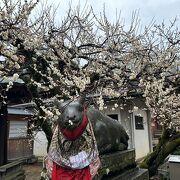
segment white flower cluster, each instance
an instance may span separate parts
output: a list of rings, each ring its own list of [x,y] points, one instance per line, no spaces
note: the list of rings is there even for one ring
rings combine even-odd
[[[40,106],[40,108],[44,111],[48,118],[52,118],[54,116],[52,112],[46,108],[44,107],[46,106]]]
[[[104,88],[102,91],[103,94],[109,97],[119,97],[120,95],[121,94],[117,91],[111,88]]]
[[[165,77],[160,78],[162,79],[155,79],[154,77],[154,81],[148,81],[147,83],[145,79],[144,82],[144,88],[145,86],[144,96],[146,99],[146,103],[147,105],[150,109],[153,114],[161,125],[169,126],[169,128],[172,128],[172,126],[179,126],[180,124],[179,117],[180,117],[178,112],[179,112],[180,103],[179,98],[180,100],[180,95],[175,93],[175,89],[170,86],[167,86],[165,82]]]
[[[12,80],[15,81],[17,81],[19,77],[19,74],[15,73],[16,74],[13,74]]]
[[[130,80],[132,80],[136,78],[136,74],[135,73],[131,73],[129,77]]]
[[[11,88],[13,87],[14,82],[16,82],[18,80],[19,76],[16,72],[15,75],[14,73],[12,77],[8,77],[4,76],[3,79],[3,80],[8,82],[7,86],[6,87],[6,91],[7,91]]]
[[[99,110],[103,110],[104,108],[104,100],[102,96],[102,95],[98,98],[97,103],[99,106]]]
[[[85,90],[86,86],[86,85],[90,84],[90,77],[80,76],[81,77],[73,76],[72,78],[75,84],[80,90],[82,92]]]
[[[119,106],[116,102],[114,105],[115,109],[116,108]]]
[[[133,111],[138,111],[139,108],[136,106],[134,106],[133,109]]]
[[[6,91],[7,91],[11,88],[13,87],[13,81],[9,81],[8,85],[7,83]]]

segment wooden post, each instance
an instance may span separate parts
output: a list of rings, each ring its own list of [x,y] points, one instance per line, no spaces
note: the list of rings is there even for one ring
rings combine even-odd
[[[1,102],[0,113],[0,166],[6,164],[7,162],[7,150],[8,134],[8,128],[7,113],[7,105],[5,103]]]

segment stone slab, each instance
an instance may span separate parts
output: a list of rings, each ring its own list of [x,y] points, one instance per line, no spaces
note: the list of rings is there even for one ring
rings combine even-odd
[[[9,163],[5,165],[1,166],[0,167],[0,180],[23,180],[25,179],[24,170],[22,168],[22,161],[14,161],[16,162]]]

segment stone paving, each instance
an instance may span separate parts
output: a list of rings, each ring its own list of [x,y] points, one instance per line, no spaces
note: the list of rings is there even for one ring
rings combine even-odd
[[[38,163],[34,163],[36,164],[27,164],[23,166],[24,171],[25,169],[26,180],[40,180],[40,175],[42,168],[42,164]]]
[[[23,168],[25,171],[26,179],[24,180],[40,180],[40,175],[42,168],[42,163],[36,163],[34,164],[27,164],[23,166]],[[159,180],[161,179],[157,176],[153,176],[155,177],[150,178],[150,180]]]

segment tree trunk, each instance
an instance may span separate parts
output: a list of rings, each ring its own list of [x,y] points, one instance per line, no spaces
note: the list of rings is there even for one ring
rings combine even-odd
[[[48,152],[52,137],[53,133],[52,128],[48,121],[43,118],[38,118],[36,126],[37,125],[38,127],[42,127],[41,128],[45,134],[48,142],[47,148],[47,152]],[[44,111],[40,108],[42,101],[41,101],[38,99],[34,99],[36,104],[39,111],[39,115],[45,117],[45,115]]]
[[[42,121],[42,122],[39,120],[41,124],[41,127],[46,136],[48,143],[47,148],[47,152],[48,152],[52,137],[53,133],[51,127],[47,121]]]
[[[163,164],[164,161],[166,157],[170,154],[179,146],[180,146],[180,133],[170,136],[169,131],[166,129],[164,129],[160,140],[154,151],[148,155],[146,157],[142,163],[140,165],[141,168],[147,168],[149,171],[149,175],[152,176],[156,174],[158,169],[159,165]]]

